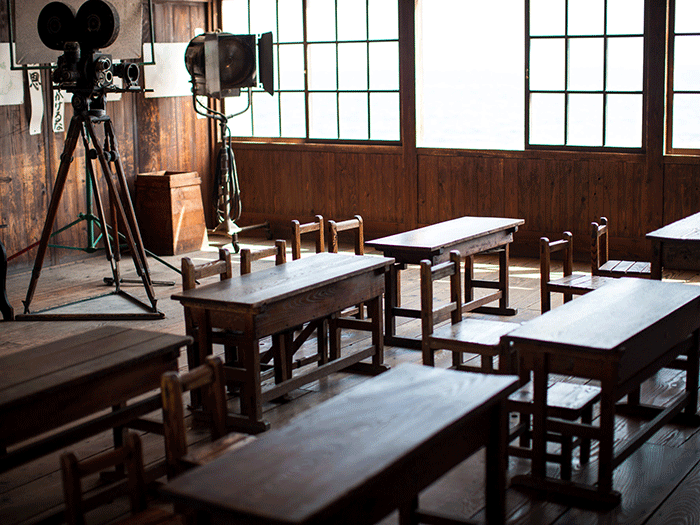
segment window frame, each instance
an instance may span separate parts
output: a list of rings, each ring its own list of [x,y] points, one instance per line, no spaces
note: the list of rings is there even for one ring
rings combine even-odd
[[[647,70],[646,66],[647,40],[646,7],[644,11],[645,22],[642,34],[607,34],[607,14],[608,0],[603,0],[604,18],[602,33],[587,35],[569,35],[568,21],[569,13],[569,0],[564,0],[564,32],[559,35],[530,35],[530,10],[531,0],[525,0],[525,49],[524,72],[525,79],[524,130],[524,151],[551,150],[644,154],[646,147],[646,131],[648,96],[646,85]],[[641,37],[643,41],[643,76],[641,89],[624,91],[607,89],[608,55],[608,44],[610,39],[625,38]],[[617,94],[642,95],[641,138],[640,147],[605,146],[607,123],[607,96]],[[569,120],[569,98],[570,94],[599,94],[603,96],[602,133],[603,144],[598,146],[567,145]],[[603,38],[603,87],[599,90],[570,90],[569,85],[569,60],[571,40],[589,39]],[[553,40],[555,39],[564,40],[564,89],[530,90],[530,50],[532,40]],[[531,112],[531,101],[533,93],[563,94],[564,98],[564,144],[530,144]]]
[[[403,120],[401,88],[401,76],[402,58],[400,45],[401,31],[399,21],[401,0],[395,0],[397,5],[397,38],[371,39],[369,35],[370,17],[366,17],[366,39],[338,40],[338,0],[333,0],[336,14],[334,31],[335,40],[309,40],[307,36],[307,0],[301,0],[302,18],[303,25],[302,34],[303,41],[278,42],[279,28],[279,2],[285,0],[275,0],[275,22],[273,45],[273,52],[275,60],[275,77],[274,81],[277,111],[277,124],[278,136],[255,136],[254,104],[256,96],[263,96],[261,90],[250,89],[250,108],[246,111],[250,124],[251,134],[242,136],[232,133],[232,137],[240,142],[344,144],[351,145],[384,145],[397,146],[402,144],[402,132]],[[339,89],[339,79],[341,74],[338,61],[339,47],[344,44],[365,44],[367,61],[367,89]],[[396,43],[398,63],[397,70],[396,89],[370,89],[370,64],[371,44],[391,42]],[[397,139],[371,139],[371,94],[395,94],[398,106]],[[367,139],[341,138],[340,100],[341,94],[365,94],[367,98]],[[310,89],[309,84],[310,69],[309,64],[309,47],[318,44],[335,45],[335,89]],[[335,130],[338,138],[320,138],[310,136],[311,118],[310,98],[315,94],[335,94],[336,117]],[[299,89],[279,89],[280,67],[280,46],[303,45],[304,87]],[[282,100],[281,93],[292,93],[303,94],[304,102],[304,116],[305,136],[285,137],[282,133]],[[250,34],[251,20],[250,4],[255,0],[245,0],[247,4],[247,27]],[[363,0],[368,13],[370,0]],[[223,27],[224,20],[222,12],[221,17]]]

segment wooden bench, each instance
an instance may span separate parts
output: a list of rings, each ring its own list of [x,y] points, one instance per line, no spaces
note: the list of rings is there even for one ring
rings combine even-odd
[[[562,293],[564,303],[570,301],[574,295],[582,295],[598,288],[609,282],[610,277],[606,277],[594,275],[587,275],[573,274],[573,236],[570,232],[565,231],[561,240],[551,241],[546,237],[540,237],[540,276],[541,312],[545,313],[551,309],[551,293]],[[562,251],[563,259],[563,277],[556,279],[551,279],[551,255]]]
[[[418,507],[419,493],[479,449],[486,448],[486,518],[491,525],[505,523],[506,453],[508,419],[505,409],[506,397],[517,388],[517,376],[468,373],[405,364],[358,385],[303,413],[285,426],[266,433],[246,446],[221,457],[216,461],[184,473],[161,488],[162,495],[175,502],[211,514],[215,522],[291,525],[327,523],[337,525],[361,525],[375,523],[394,510],[399,508],[401,523],[453,523],[442,516],[439,521]]]
[[[644,261],[635,261],[617,260],[609,259],[609,241],[608,222],[606,217],[601,217],[599,222],[591,222],[591,271],[593,276],[618,277],[626,277],[651,278],[651,263]]]

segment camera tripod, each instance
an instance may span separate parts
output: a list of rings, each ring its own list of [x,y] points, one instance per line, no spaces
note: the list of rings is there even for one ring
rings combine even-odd
[[[111,120],[104,110],[104,94],[92,100],[80,94],[74,94],[73,100],[74,114],[70,122],[46,218],[41,236],[29,286],[24,304],[24,314],[15,316],[17,320],[41,319],[45,320],[114,319],[155,319],[165,317],[156,307],[156,301],[143,243],[128,189]],[[80,138],[82,138],[86,153],[86,169],[95,199],[98,215],[97,223],[101,229],[106,255],[111,267],[115,289],[113,294],[125,297],[140,310],[121,313],[112,311],[105,313],[51,313],[41,312],[30,314],[29,308],[34,295],[49,242],[75,149]],[[124,239],[148,298],[150,306],[122,290],[119,264],[120,260],[120,237]],[[93,167],[93,160],[97,160],[107,184],[113,226],[108,225],[95,171]],[[95,124],[102,124],[104,128],[104,146],[100,145],[95,129]],[[124,233],[118,232],[121,224],[124,228]]]

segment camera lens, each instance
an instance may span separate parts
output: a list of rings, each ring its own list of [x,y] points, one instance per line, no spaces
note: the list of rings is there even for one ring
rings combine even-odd
[[[118,37],[120,26],[118,14],[114,6],[102,0],[88,0],[79,8],[76,17],[76,26],[81,44],[91,47],[93,49],[99,49],[110,46]]]

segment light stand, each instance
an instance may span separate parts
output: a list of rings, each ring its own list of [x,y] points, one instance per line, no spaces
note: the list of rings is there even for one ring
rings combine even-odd
[[[241,227],[236,224],[241,214],[241,205],[240,190],[234,155],[231,146],[231,137],[228,125],[228,120],[247,111],[250,106],[250,94],[248,91],[248,103],[245,109],[235,114],[227,115],[201,103],[197,95],[193,93],[193,104],[195,111],[199,114],[217,121],[219,124],[222,143],[217,156],[217,166],[215,176],[215,199],[218,224],[210,233],[223,232],[231,237],[233,249],[237,254],[240,249],[238,238],[239,233],[256,229],[266,229],[268,239],[272,239],[269,222]]]

